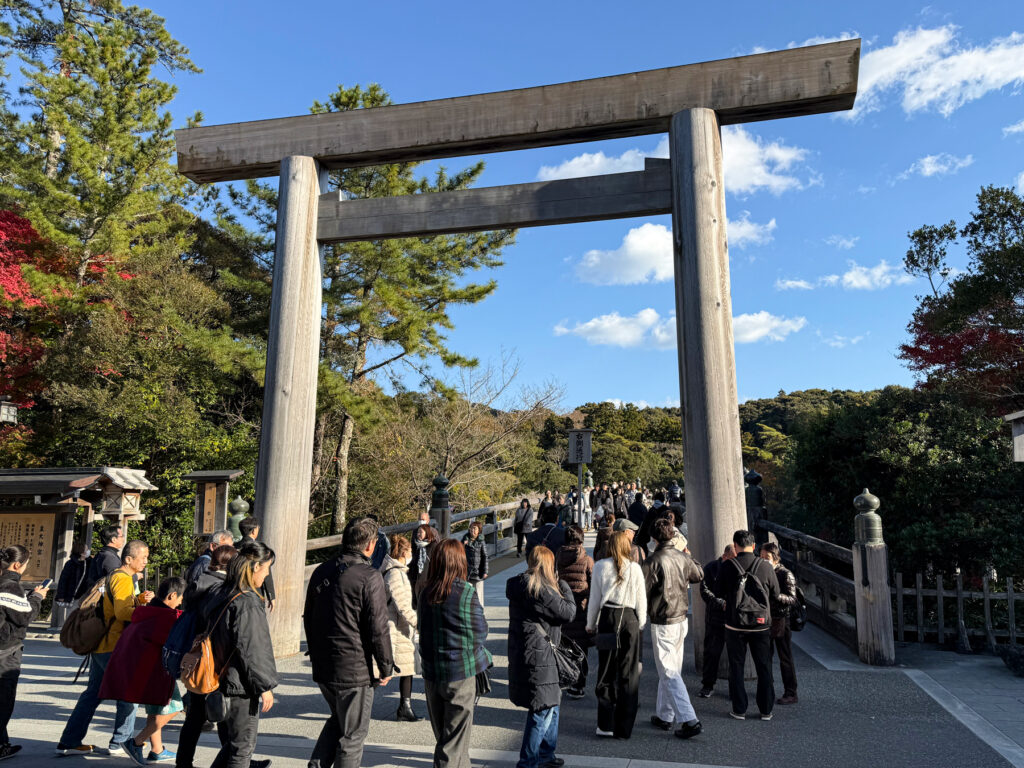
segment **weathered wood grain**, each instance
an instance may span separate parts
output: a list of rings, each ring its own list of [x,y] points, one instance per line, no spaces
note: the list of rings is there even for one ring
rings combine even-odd
[[[181,129],[176,132],[179,171],[197,182],[213,182],[276,175],[282,157],[309,154],[326,167],[347,167],[485,153],[646,134],[667,131],[672,114],[695,107],[716,110],[720,124],[740,123],[850,109],[856,96],[861,41],[846,41],[559,84],[376,108]]]
[[[256,476],[255,515],[262,522],[261,539],[279,555],[274,567],[275,607],[268,617],[276,657],[292,655],[299,651],[304,591],[304,556],[306,543],[317,386],[322,298],[320,258],[316,240],[317,207],[320,188],[316,164],[312,157],[286,157],[281,163],[281,173],[261,440]]]
[[[734,531],[746,528],[746,517],[734,355],[721,141],[718,122],[713,109],[690,109],[673,116],[670,127],[670,148],[673,189],[672,227],[673,231],[676,319],[686,484],[687,519],[691,533],[690,546],[699,562],[712,560],[731,542]],[[700,670],[704,624],[704,602],[694,600],[695,662]]]
[[[561,224],[669,213],[671,209],[671,177],[666,163],[652,170],[514,185],[386,198],[341,199],[337,192],[321,196],[317,237],[323,243],[399,237],[416,237],[436,234]]]

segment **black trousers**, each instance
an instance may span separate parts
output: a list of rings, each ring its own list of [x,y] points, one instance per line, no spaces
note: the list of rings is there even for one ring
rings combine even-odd
[[[783,683],[785,696],[797,696],[797,681],[791,643],[792,635],[787,618],[773,619],[771,631],[771,649],[770,653],[772,657],[776,651],[779,657],[780,670]]]
[[[607,633],[615,634],[618,629],[616,647],[612,650],[598,650],[599,662],[596,689],[598,704],[598,729],[613,732],[616,737],[628,739],[631,735],[638,709],[638,689],[641,655],[641,634],[635,609],[629,608],[614,608],[606,606],[601,609],[598,621],[598,634]]]
[[[725,644],[725,625],[720,623],[705,622],[705,631],[703,643],[702,688],[714,688],[717,680],[721,655]]]
[[[212,764],[212,768],[248,768],[256,747],[261,702],[260,698],[234,697],[225,697],[227,715],[226,719],[218,724],[218,734],[222,746]]]
[[[726,628],[726,644],[729,661],[729,692],[734,713],[742,714],[746,712],[748,705],[748,698],[744,681],[744,669],[746,654],[749,649],[757,675],[757,685],[756,700],[759,712],[763,715],[771,713],[774,703],[774,687],[771,662],[770,629],[742,632]]]
[[[370,723],[374,693],[372,686],[348,688],[320,683],[320,688],[330,710],[330,716],[325,722],[310,758],[310,765],[322,768],[359,768],[363,754],[364,744]]]
[[[203,727],[206,721],[206,695],[189,692],[187,700],[187,710],[180,730],[175,762],[176,768],[192,768],[198,741],[202,733]]]
[[[15,703],[17,687],[20,675],[22,651],[20,644],[16,650],[0,651],[0,745],[9,744],[9,737],[7,728],[12,716]]]
[[[526,534],[522,532],[516,533],[517,541],[517,556],[522,554]]]

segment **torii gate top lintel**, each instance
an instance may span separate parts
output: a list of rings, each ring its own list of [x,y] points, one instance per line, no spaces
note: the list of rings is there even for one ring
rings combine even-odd
[[[178,171],[196,182],[215,182],[278,175],[280,161],[286,156],[309,156],[329,168],[421,160],[666,132],[673,113],[699,107],[714,109],[720,124],[742,123],[851,109],[856,96],[861,42],[857,39],[607,77],[535,87],[345,112],[335,112],[177,130]]]

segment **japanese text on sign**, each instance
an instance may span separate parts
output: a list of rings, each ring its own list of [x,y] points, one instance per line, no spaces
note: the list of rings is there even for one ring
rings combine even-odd
[[[589,464],[592,460],[592,430],[571,430],[569,433],[569,454],[568,459],[570,463],[580,464],[585,463]]]

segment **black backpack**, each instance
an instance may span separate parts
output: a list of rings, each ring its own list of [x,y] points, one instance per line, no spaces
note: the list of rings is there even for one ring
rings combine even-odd
[[[731,560],[739,571],[741,575],[734,594],[735,618],[735,628],[746,630],[767,629],[770,624],[769,593],[767,589],[754,572],[760,560],[755,558],[749,567],[745,571],[735,558]]]

